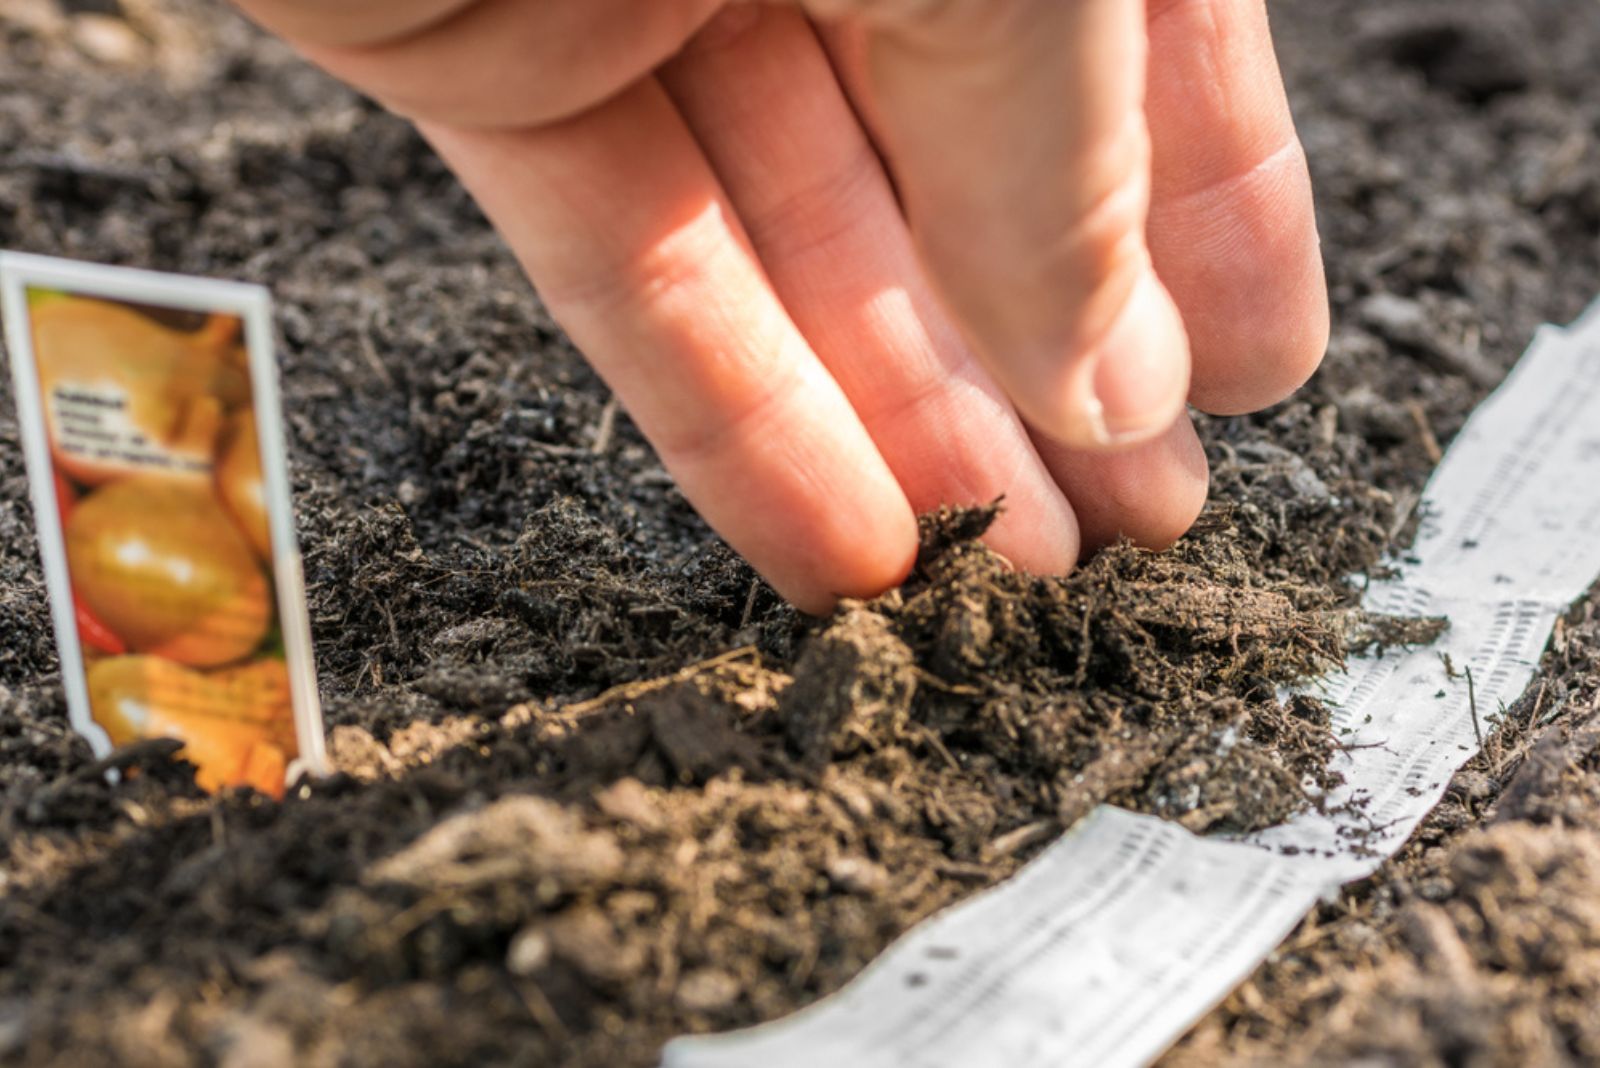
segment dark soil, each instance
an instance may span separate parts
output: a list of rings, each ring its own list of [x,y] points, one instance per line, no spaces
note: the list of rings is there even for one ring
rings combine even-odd
[[[1096,803],[1108,800],[1205,830],[1265,827],[1304,805],[1335,744],[1314,701],[1277,702],[1276,690],[1388,632],[1352,612],[1357,574],[1402,541],[1436,454],[1543,322],[1569,320],[1600,288],[1599,10],[1586,0],[1463,4],[1282,0],[1274,11],[1317,180],[1338,325],[1327,368],[1298,400],[1259,417],[1201,422],[1215,470],[1212,505],[1197,531],[1167,555],[1115,548],[1065,581],[1016,576],[976,545],[982,510],[929,519],[923,560],[906,588],[819,621],[798,617],[707,532],[534,296],[469,201],[414,134],[202,0],[19,1],[0,15],[0,246],[270,283],[279,297],[284,384],[317,655],[339,774],[276,803],[251,794],[208,800],[160,744],[119,756],[141,772],[111,787],[66,725],[10,405],[0,430],[0,1059],[29,1064],[647,1064],[670,1035],[771,1019],[838,987],[921,916],[1002,878]],[[1563,699],[1552,742],[1508,730],[1401,861],[1330,907],[1173,1058],[1391,1057],[1395,1063],[1526,1064],[1547,1047],[1581,1063],[1599,943],[1600,802],[1578,713],[1591,706],[1600,629],[1578,615],[1555,652],[1534,723]],[[1513,1046],[1485,1020],[1485,1006],[1518,1023]],[[1474,831],[1506,781],[1500,823]]]

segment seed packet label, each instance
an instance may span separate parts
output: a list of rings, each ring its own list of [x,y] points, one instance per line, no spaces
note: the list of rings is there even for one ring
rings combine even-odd
[[[272,348],[270,297],[259,287],[5,253],[0,254],[0,305],[70,717],[100,755],[145,738],[176,738],[208,791],[247,786],[278,797],[298,771],[324,771],[324,743],[298,552],[293,527]]]

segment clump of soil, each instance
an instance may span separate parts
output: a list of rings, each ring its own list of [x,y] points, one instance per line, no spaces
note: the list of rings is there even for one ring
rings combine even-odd
[[[314,1063],[356,1050],[361,1060],[429,1063],[460,1049],[448,1012],[471,1021],[475,1057],[597,1064],[638,1061],[675,1031],[753,1023],[838,986],[915,919],[1009,873],[1037,847],[1104,800],[1168,816],[1196,829],[1266,827],[1305,804],[1308,784],[1329,785],[1327,713],[1312,701],[1280,706],[1273,690],[1339,659],[1347,614],[1309,587],[1258,588],[1221,537],[1164,556],[1118,548],[1067,579],[1020,576],[973,540],[993,514],[948,513],[927,522],[925,553],[908,585],[874,602],[849,604],[795,637],[792,663],[747,646],[662,679],[632,683],[575,705],[524,703],[500,715],[411,723],[380,741],[365,727],[339,726],[331,741],[340,777],[305,788],[282,809],[256,797],[161,804],[135,827],[117,821],[63,885],[60,856],[13,850],[8,910],[0,913],[1,996],[15,999],[28,1060],[92,1049],[122,1057],[123,1036],[149,997],[177,996],[161,1036],[178,1051],[270,1041]],[[172,941],[123,932],[157,900],[151,934],[182,924]],[[239,969],[195,972],[196,956],[220,953]],[[40,999],[39,976],[67,983],[71,998]],[[52,821],[51,798],[36,796],[34,820]],[[68,955],[45,932],[77,931]],[[128,945],[124,964],[107,959],[105,942]],[[201,980],[228,991],[221,999],[198,997]],[[378,1038],[363,1024],[390,1019]]]
[[[0,1057],[28,1064],[649,1064],[670,1035],[771,1019],[836,989],[917,919],[1003,877],[1096,802],[1110,800],[1203,829],[1260,827],[1282,819],[1327,781],[1327,713],[1313,702],[1278,703],[1277,688],[1338,661],[1353,645],[1429,636],[1354,614],[1359,574],[1401,542],[1437,453],[1542,322],[1569,320],[1600,287],[1595,8],[1581,0],[1476,5],[1284,0],[1273,11],[1319,189],[1337,323],[1327,368],[1296,401],[1258,417],[1199,420],[1213,472],[1213,501],[1198,530],[1167,555],[1116,547],[1065,581],[1016,576],[976,544],[982,510],[930,519],[919,570],[904,589],[821,620],[802,620],[703,528],[632,426],[548,317],[470,201],[414,134],[210,3],[153,0],[94,6],[18,0],[0,16],[0,246],[267,282],[278,295],[285,398],[318,664],[340,774],[274,803],[253,795],[206,799],[168,749],[121,754],[134,773],[113,786],[66,726],[9,401],[0,418],[0,705]],[[1330,992],[1362,990],[1331,961],[1291,948],[1265,1007],[1231,1005],[1206,1025],[1230,1053],[1300,1051]],[[1466,793],[1418,839],[1435,849],[1482,813]],[[1408,952],[1397,928],[1365,914],[1370,952]],[[1474,955],[1471,916],[1436,902]],[[1499,846],[1481,851],[1485,873],[1516,858]],[[1486,48],[1506,61],[1484,78]]]

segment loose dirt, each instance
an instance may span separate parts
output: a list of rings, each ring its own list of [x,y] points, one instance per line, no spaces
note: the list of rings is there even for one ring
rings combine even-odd
[[[31,1064],[648,1064],[673,1033],[739,1026],[783,1014],[837,988],[918,918],[1003,878],[1095,804],[1108,800],[1205,830],[1266,827],[1306,804],[1338,742],[1315,701],[1277,702],[1278,687],[1335,665],[1355,646],[1429,635],[1354,612],[1357,575],[1403,544],[1436,455],[1542,322],[1570,320],[1600,288],[1599,13],[1583,0],[1449,4],[1287,0],[1273,5],[1286,68],[1316,176],[1337,321],[1328,367],[1300,398],[1260,417],[1200,420],[1214,472],[1213,500],[1198,530],[1169,554],[1114,548],[1066,580],[1017,576],[973,541],[989,518],[982,508],[928,518],[919,568],[904,588],[819,621],[798,617],[704,529],[629,422],[555,327],[474,208],[415,135],[210,4],[192,0],[20,0],[0,23],[0,246],[267,282],[278,293],[286,402],[319,668],[339,773],[275,803],[251,794],[208,800],[161,743],[117,756],[137,772],[113,787],[66,724],[8,397],[0,429],[0,1059]],[[1171,1057],[1173,1063],[1377,1058],[1382,1063],[1518,1064],[1592,1061],[1600,846],[1593,708],[1600,627],[1580,607],[1553,646],[1543,683],[1399,861],[1325,909]]]

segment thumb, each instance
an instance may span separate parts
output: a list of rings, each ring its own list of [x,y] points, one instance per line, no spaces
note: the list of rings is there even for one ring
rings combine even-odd
[[[973,345],[1029,423],[1049,436],[1079,448],[1117,448],[1156,438],[1181,415],[1188,387],[1189,349],[1178,311],[1154,272],[1144,236],[1150,185],[1150,142],[1144,111],[1147,42],[1144,0],[805,0],[814,16],[858,20],[866,38],[866,73],[874,121],[927,269]]]

